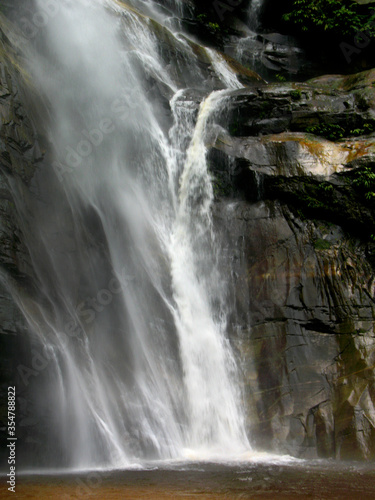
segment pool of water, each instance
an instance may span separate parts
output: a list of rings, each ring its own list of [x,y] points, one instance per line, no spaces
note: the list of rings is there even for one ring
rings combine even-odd
[[[18,475],[15,494],[8,492],[2,480],[0,497],[27,498],[72,500],[81,498],[94,499],[202,499],[308,499],[351,499],[375,499],[375,471],[374,464],[364,464],[349,462],[288,460],[282,459],[271,461],[254,461],[226,464],[202,462],[178,463],[154,463],[142,468],[138,466],[125,470],[108,471],[54,472],[45,473],[29,472]]]

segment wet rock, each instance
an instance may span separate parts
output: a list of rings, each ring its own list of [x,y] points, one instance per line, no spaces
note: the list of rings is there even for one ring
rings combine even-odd
[[[311,61],[301,44],[295,37],[278,33],[255,33],[248,30],[241,37],[233,36],[226,41],[225,50],[228,54],[238,58],[243,65],[250,67],[259,73],[265,79],[271,81],[277,81],[277,79],[284,79],[300,81],[314,76],[320,73],[318,65]]]
[[[374,327],[375,299],[374,247],[369,236],[374,229],[374,205],[351,182],[359,168],[373,168],[375,145],[373,135],[331,141],[313,134],[289,131],[294,127],[304,127],[314,119],[340,122],[343,116],[354,121],[359,117],[371,121],[374,113],[371,71],[351,77],[324,77],[299,88],[302,94],[291,94],[293,87],[289,85],[271,86],[269,90],[253,88],[233,93],[233,109],[219,119],[222,129],[209,153],[210,165],[215,177],[226,181],[226,194],[219,194],[215,214],[218,227],[222,228],[229,243],[223,255],[228,255],[227,268],[233,283],[233,303],[237,306],[232,318],[232,340],[242,360],[250,437],[258,447],[304,457],[334,457],[342,459],[374,459],[374,407],[373,403],[375,334]],[[269,106],[263,116],[262,107]],[[233,123],[240,124],[236,130]]]
[[[4,18],[0,20],[2,28],[0,46],[0,114],[1,118],[0,135],[0,316],[0,342],[1,348],[0,371],[0,393],[1,427],[7,427],[6,414],[8,385],[15,386],[17,397],[27,397],[25,384],[20,377],[19,366],[31,368],[32,364],[29,345],[34,334],[31,330],[19,305],[18,299],[21,295],[30,298],[30,307],[33,307],[32,298],[37,296],[37,280],[33,271],[30,255],[23,241],[23,220],[18,209],[17,202],[22,196],[25,200],[36,195],[32,180],[43,159],[46,142],[36,130],[29,117],[39,99],[27,85],[27,74],[24,68],[20,68],[21,50],[9,38],[12,32],[6,33],[9,26]],[[17,406],[17,425],[21,423],[30,407],[26,408]],[[26,433],[20,430],[18,436],[22,438],[27,436],[27,428]],[[6,444],[0,448],[3,455],[6,451]]]
[[[228,266],[232,271],[234,301],[237,309],[232,319],[233,339],[242,360],[250,437],[257,447],[296,455],[301,457],[374,458],[373,438],[375,414],[371,396],[374,383],[373,363],[375,335],[373,326],[374,304],[373,295],[375,282],[373,270],[366,258],[365,248],[337,226],[317,221],[302,220],[285,206],[275,201],[254,203],[240,202],[221,202],[216,213],[218,224],[225,228],[231,251]],[[329,244],[323,250],[315,243],[321,239]]]
[[[374,88],[368,85],[367,81],[373,78],[372,72],[366,72],[360,82],[355,81],[350,84],[344,79],[341,87],[341,79],[335,80],[336,85],[329,86],[332,80],[327,81],[318,79],[306,84],[275,84],[264,86],[254,84],[246,90],[238,90],[232,94],[231,101],[226,114],[226,125],[231,135],[238,137],[272,134],[288,131],[304,132],[315,126],[317,131],[316,135],[322,135],[330,139],[332,134],[333,140],[356,135],[364,135],[374,130],[375,125]],[[337,128],[342,133],[335,135],[331,133]]]

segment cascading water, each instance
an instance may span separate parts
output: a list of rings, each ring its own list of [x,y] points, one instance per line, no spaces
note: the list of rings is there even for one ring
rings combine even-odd
[[[201,105],[197,123],[187,154],[187,158],[181,180],[179,207],[172,237],[171,253],[172,269],[172,280],[176,305],[176,321],[181,349],[181,358],[185,376],[188,404],[189,424],[192,446],[196,449],[214,445],[222,453],[244,451],[244,445],[247,441],[244,432],[244,424],[237,408],[238,403],[233,384],[235,369],[234,359],[225,337],[226,306],[223,294],[223,287],[218,270],[218,255],[210,217],[210,209],[213,198],[213,193],[210,176],[207,171],[205,139],[208,119],[222,97],[223,90],[211,94]]]
[[[265,48],[262,39],[258,34],[262,32],[260,19],[264,3],[264,0],[252,0],[249,7],[247,18],[247,25],[250,29],[246,37],[241,38],[236,42],[234,53],[236,59],[244,65],[259,73],[263,77],[267,78],[269,76],[265,72],[265,67],[270,69],[270,65],[267,61],[264,55]]]
[[[38,335],[49,362],[50,379],[45,390],[50,412],[50,432],[45,438],[54,444],[55,465],[74,467],[123,467],[142,459],[167,459],[188,456],[234,456],[250,448],[245,432],[234,356],[226,336],[227,312],[225,282],[219,271],[219,253],[210,215],[213,193],[205,158],[210,116],[225,103],[225,91],[213,92],[201,105],[195,127],[193,106],[181,99],[183,92],[163,64],[154,34],[155,22],[136,10],[138,1],[130,8],[113,1],[60,0],[58,14],[52,17],[29,52],[30,71],[35,86],[45,98],[50,141],[54,150],[49,162],[34,178],[40,196],[26,200],[14,193],[24,223],[23,232],[39,282],[40,298],[32,304],[19,296],[20,307]],[[200,69],[186,40],[174,37],[180,65],[187,59],[192,77],[201,78]],[[239,82],[213,51],[209,51],[218,79],[237,89]],[[169,124],[155,94],[169,96],[174,122]],[[38,8],[43,9],[43,0],[37,0]]]
[[[213,67],[221,80],[227,88],[236,89],[243,88],[243,85],[239,81],[237,77],[230,68],[226,62],[222,55],[219,54],[215,51],[206,47],[206,51],[210,58],[212,62]]]
[[[264,0],[251,0],[250,9],[248,18],[248,22],[251,29],[255,31],[259,28],[259,17],[262,7]]]

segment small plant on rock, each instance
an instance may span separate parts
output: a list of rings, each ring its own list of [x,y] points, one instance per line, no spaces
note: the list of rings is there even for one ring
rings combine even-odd
[[[292,90],[290,94],[293,101],[297,101],[301,100],[302,96],[301,90],[297,89],[296,90]]]

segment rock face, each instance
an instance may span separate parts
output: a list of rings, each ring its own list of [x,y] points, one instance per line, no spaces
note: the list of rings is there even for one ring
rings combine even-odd
[[[0,342],[1,348],[0,371],[1,375],[0,396],[0,421],[2,454],[6,449],[7,405],[8,386],[17,384],[17,366],[26,360],[21,353],[26,351],[26,359],[30,332],[25,319],[17,304],[17,296],[21,293],[30,293],[34,279],[29,255],[23,243],[22,230],[22,222],[19,217],[14,196],[15,192],[24,193],[28,197],[30,181],[42,156],[40,144],[24,104],[25,96],[23,91],[24,77],[17,63],[17,51],[3,31],[0,43],[0,66],[1,70],[0,101],[1,126],[0,131],[0,189]],[[19,422],[24,418],[20,407],[18,416]],[[8,23],[2,17],[2,23],[4,30]],[[22,398],[22,393],[17,386],[17,396]]]
[[[232,341],[241,360],[248,430],[255,447],[306,457],[375,459],[375,331],[375,289],[374,200],[372,195],[375,152],[375,70],[350,77],[324,77],[302,84],[282,84],[267,86],[257,77],[237,66],[238,71],[249,87],[232,93],[228,109],[216,119],[221,128],[210,148],[208,159],[212,170],[217,201],[214,208],[215,221],[225,237],[224,265],[231,278],[234,309],[231,319]],[[5,427],[6,388],[18,366],[36,367],[31,353],[32,337],[17,303],[18,293],[34,298],[37,294],[30,256],[22,242],[23,221],[15,204],[15,191],[26,198],[38,195],[32,182],[39,164],[44,161],[47,144],[42,131],[34,128],[38,97],[28,85],[14,41],[10,41],[5,31],[2,35],[0,50],[1,81],[0,94],[1,129],[0,214],[0,255],[1,277],[8,287],[0,289],[0,342],[2,346],[1,427]],[[21,398],[27,411],[20,405],[18,418],[26,423],[31,409],[26,386]],[[32,450],[38,450],[43,444],[41,426],[34,422]],[[166,32],[155,26],[162,39],[162,49],[166,57],[171,47]],[[198,61],[210,75],[208,55],[200,52]],[[164,95],[164,89],[156,89],[154,95]],[[220,87],[220,82],[214,81],[212,87]],[[190,44],[197,53],[200,47]]]
[[[238,310],[233,317],[233,338],[242,359],[250,436],[258,447],[283,452],[302,457],[333,457],[343,459],[373,459],[375,455],[374,361],[375,357],[374,313],[375,305],[374,245],[370,236],[373,230],[373,202],[357,191],[352,179],[364,168],[373,169],[374,136],[345,139],[335,142],[301,132],[289,132],[312,123],[341,123],[344,115],[346,124],[358,121],[373,123],[372,88],[363,82],[372,81],[373,72],[366,72],[351,79],[323,77],[318,83],[332,82],[331,90],[315,87],[318,98],[305,99],[294,93],[291,85],[251,89],[234,93],[229,118],[209,154],[211,168],[215,176],[219,202],[216,209],[218,227],[225,228],[227,264],[232,274],[234,301]],[[360,95],[366,101],[361,112],[354,103]],[[352,94],[346,93],[350,86]]]
[[[246,406],[248,414],[249,433],[256,447],[283,452],[302,457],[334,457],[344,459],[374,458],[374,426],[375,422],[374,399],[374,272],[366,258],[366,248],[353,239],[338,226],[321,221],[303,220],[278,201],[261,201],[253,203],[236,201],[222,204],[217,215],[220,225],[225,227],[230,243],[230,264],[233,276],[237,314],[233,319],[245,382]]]
[[[249,66],[268,80],[274,80],[278,78],[284,78],[296,80],[303,80],[319,73],[318,65],[309,58],[305,50],[296,38],[278,33],[259,33],[245,32],[241,38],[234,36],[230,37],[225,46],[226,51],[230,54],[238,58],[243,65]]]

